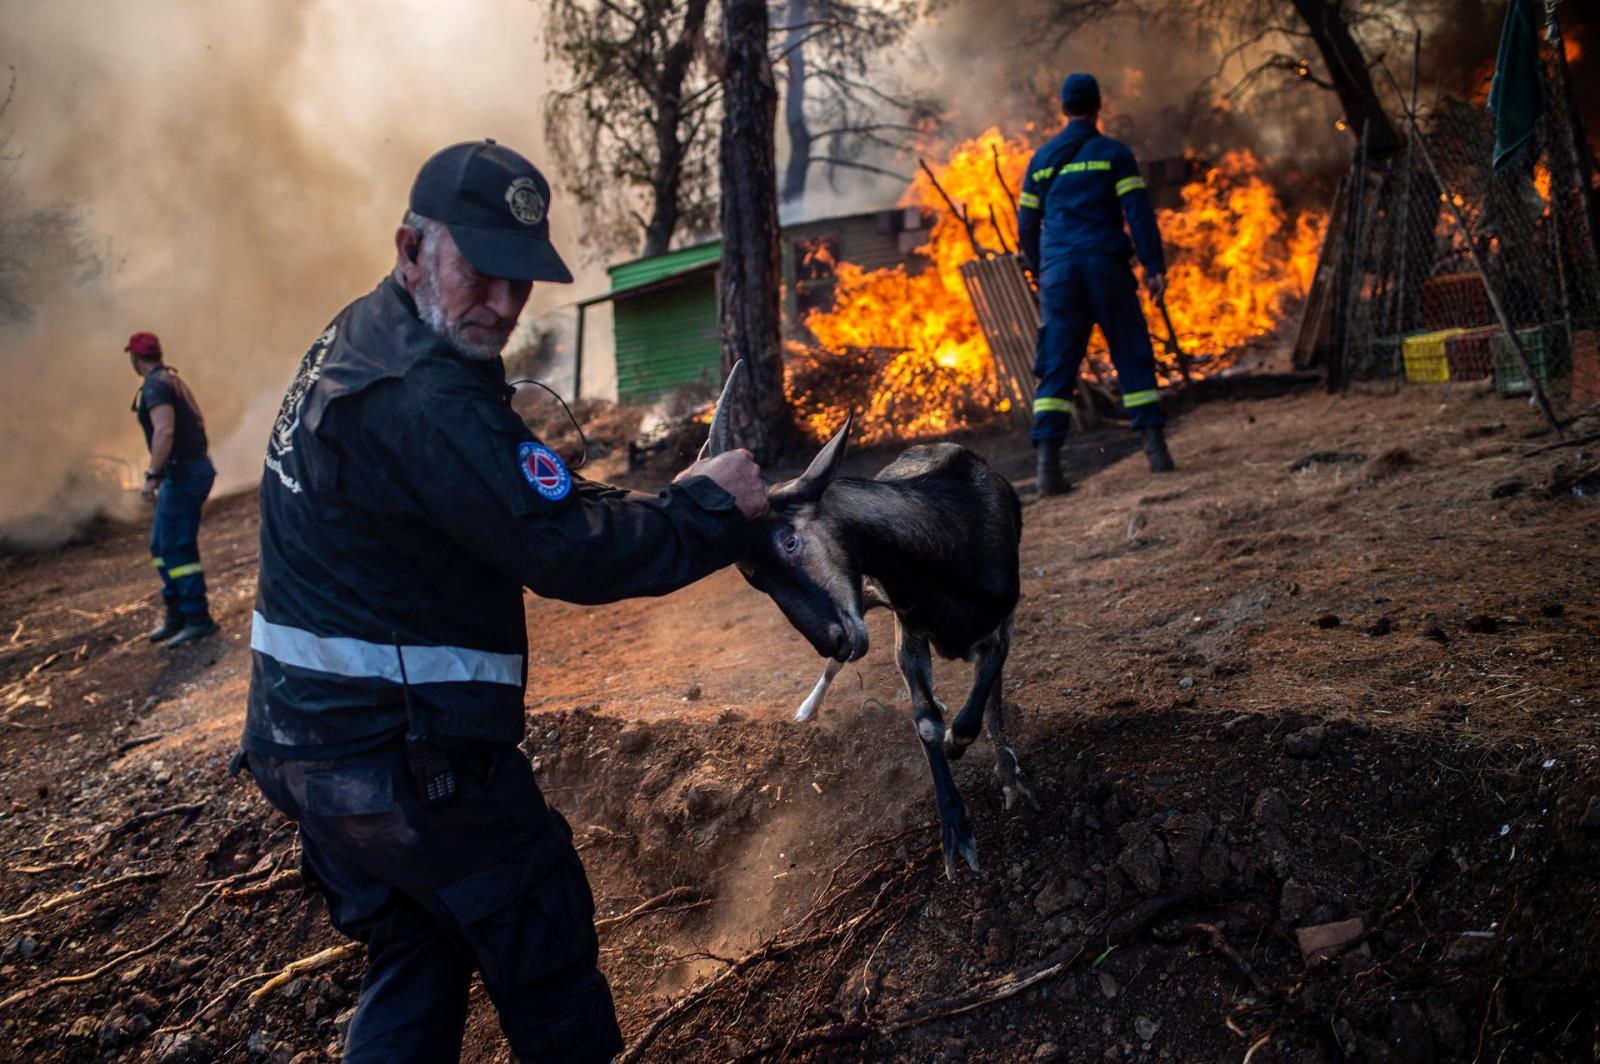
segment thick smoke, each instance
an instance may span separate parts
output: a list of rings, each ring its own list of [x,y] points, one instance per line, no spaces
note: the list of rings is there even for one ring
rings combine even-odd
[[[370,288],[392,264],[391,237],[416,168],[435,148],[489,135],[540,160],[542,97],[549,84],[539,41],[540,5],[523,0],[458,5],[370,0],[147,0],[138,5],[56,0],[0,8],[0,38],[18,77],[16,98],[6,115],[14,192],[31,208],[70,204],[107,254],[107,269],[36,291],[31,322],[0,328],[0,540],[36,542],[64,534],[104,500],[105,491],[86,489],[106,467],[143,468],[143,444],[128,408],[137,383],[121,350],[131,331],[154,331],[203,404],[224,488],[254,482],[272,413],[300,355],[338,308]],[[536,318],[604,282],[591,274],[572,287],[537,289],[529,314]],[[552,216],[555,237],[577,266],[577,228],[558,187]]]
[[[945,103],[940,131],[905,155],[877,152],[866,161],[910,176],[916,169],[916,154],[940,155],[944,145],[971,137],[994,125],[1009,135],[1028,129],[1041,141],[1062,124],[1058,94],[1062,78],[1071,71],[1090,71],[1100,79],[1106,100],[1103,127],[1130,142],[1141,159],[1152,160],[1191,154],[1212,162],[1227,151],[1248,147],[1270,166],[1299,175],[1330,176],[1349,164],[1352,139],[1335,127],[1340,108],[1332,95],[1306,85],[1283,85],[1269,78],[1260,90],[1226,98],[1244,71],[1267,55],[1264,47],[1246,49],[1226,62],[1227,35],[1188,19],[1109,14],[1062,33],[1049,21],[1050,0],[1027,0],[1001,5],[968,1],[941,5],[913,31],[904,47],[879,58],[905,87]],[[849,172],[835,189],[815,174],[803,203],[788,210],[793,217],[811,217],[890,205],[904,191],[905,182]],[[1322,183],[1314,183],[1309,194],[1314,198],[1327,192]]]
[[[1109,14],[1069,31],[1052,24],[1047,13],[1054,5],[1042,0],[1027,0],[1004,8],[975,4],[960,5],[927,36],[926,47],[935,58],[930,68],[944,73],[940,93],[951,102],[950,124],[966,136],[995,124],[1008,133],[1032,124],[1042,138],[1060,127],[1059,89],[1064,75],[1076,71],[1091,72],[1100,80],[1105,100],[1102,127],[1129,142],[1142,161],[1192,154],[1212,162],[1226,151],[1247,148],[1269,164],[1315,173],[1342,169],[1350,157],[1350,139],[1334,127],[1340,110],[1332,95],[1305,85],[1280,86],[1274,79],[1263,82],[1264,89],[1228,99],[1228,91],[1251,65],[1266,57],[1262,48],[1247,49],[1225,62],[1228,42],[1191,18],[1159,20]]]

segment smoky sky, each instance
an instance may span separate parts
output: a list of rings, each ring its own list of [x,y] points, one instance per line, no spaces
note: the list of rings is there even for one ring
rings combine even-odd
[[[70,204],[105,255],[105,269],[91,282],[56,285],[38,300],[29,324],[0,330],[0,528],[44,507],[72,507],[61,487],[106,456],[143,468],[143,443],[128,407],[138,383],[122,350],[130,332],[152,330],[203,404],[223,485],[241,486],[257,477],[266,427],[299,356],[339,308],[370,289],[393,263],[392,235],[416,169],[431,152],[453,142],[491,136],[539,160],[542,147],[541,101],[551,82],[539,37],[540,5],[527,0],[494,0],[466,5],[368,0],[147,0],[135,3],[56,0],[0,6],[0,59],[16,68],[16,95],[2,122],[10,137],[12,191],[29,209]],[[536,315],[604,282],[590,271],[577,286],[537,290],[529,312]],[[557,188],[551,219],[557,244],[574,246],[578,229]]]

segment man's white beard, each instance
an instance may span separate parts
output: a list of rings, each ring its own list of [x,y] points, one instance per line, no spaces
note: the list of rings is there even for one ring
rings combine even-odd
[[[505,342],[483,343],[469,339],[463,332],[460,325],[449,322],[441,307],[437,276],[431,266],[423,269],[413,294],[419,317],[436,335],[465,359],[477,361],[491,361],[500,356]]]

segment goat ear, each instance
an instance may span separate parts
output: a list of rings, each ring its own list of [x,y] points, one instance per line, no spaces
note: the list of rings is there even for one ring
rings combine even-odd
[[[847,415],[845,423],[818,453],[800,478],[803,494],[814,498],[820,496],[834,478],[845,454],[853,415]]]

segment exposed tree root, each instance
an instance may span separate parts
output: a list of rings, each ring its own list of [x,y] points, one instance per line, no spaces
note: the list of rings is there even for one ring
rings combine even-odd
[[[671,889],[648,900],[621,914],[594,920],[596,930],[625,924],[643,915],[662,910],[679,911],[712,905],[714,899],[699,887],[679,886]]]
[[[269,994],[290,982],[299,975],[331,966],[363,952],[365,947],[361,944],[352,942],[330,947],[312,955],[291,962],[248,996],[247,1004],[253,1007]]]
[[[299,869],[286,869],[276,873],[263,882],[251,884],[237,888],[229,888],[222,891],[221,900],[227,903],[238,905],[248,904],[281,890],[303,886],[303,879]]]
[[[116,838],[154,821],[168,816],[181,815],[191,816],[201,811],[209,804],[208,800],[199,802],[169,806],[132,816],[105,832],[92,847],[79,856],[44,865],[28,866],[9,866],[9,870],[16,873],[33,875],[56,871],[84,869],[93,860],[107,851]],[[74,841],[88,841],[88,837],[83,837]]]
[[[661,1033],[693,1013],[741,973],[790,956],[817,945],[850,938],[884,911],[885,902],[910,882],[917,872],[919,861],[882,860],[834,892],[831,888],[839,873],[859,854],[902,838],[907,832],[899,832],[856,847],[834,870],[808,913],[754,950],[728,963],[726,968],[679,998],[657,1016],[616,1060],[616,1064],[636,1064]],[[834,925],[820,926],[847,899],[875,880],[879,885],[866,909]],[[931,846],[922,857],[930,857],[934,851]]]
[[[903,882],[906,876],[902,876],[883,884],[867,910],[839,926],[811,933],[791,941],[771,940],[737,960],[706,982],[680,998],[648,1025],[631,1046],[616,1058],[616,1064],[635,1064],[663,1030],[699,1007],[721,987],[739,973],[764,963],[779,959],[819,943],[833,939],[855,928],[875,914],[893,887]]]
[[[164,737],[168,733],[162,732],[127,739],[119,744],[113,756],[120,756],[138,747],[155,742]]]
[[[180,1024],[160,1027],[151,1032],[150,1039],[152,1045],[160,1035],[183,1031],[191,1028],[219,1005],[228,999],[234,993],[248,983],[270,978],[276,973],[265,971],[241,976],[231,981],[214,997],[194,1012],[189,1019]]]
[[[0,1012],[48,990],[92,981],[127,962],[155,951],[182,933],[198,914],[218,898],[225,887],[268,874],[276,867],[276,863],[268,865],[263,862],[258,867],[232,876],[213,885],[195,904],[185,911],[174,926],[146,945],[119,954],[95,968],[71,975],[55,977],[19,990],[0,1001]]]
[[[739,1058],[740,1062],[761,1060],[825,1044],[861,1042],[876,1037],[888,1036],[997,1003],[1054,978],[1071,967],[1091,945],[1110,945],[1128,937],[1173,908],[1195,899],[1194,893],[1180,892],[1150,898],[1109,919],[1099,931],[1072,937],[1056,947],[1045,959],[1025,969],[1019,969],[972,985],[959,993],[907,1009],[886,1021],[856,1020],[828,1025],[771,1039]]]
[[[172,873],[170,868],[129,873],[112,879],[90,884],[82,889],[53,896],[27,909],[14,913],[0,916],[0,926],[28,919],[69,906],[117,887],[132,883],[162,878]]]

